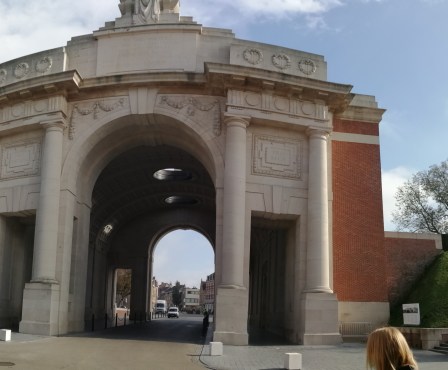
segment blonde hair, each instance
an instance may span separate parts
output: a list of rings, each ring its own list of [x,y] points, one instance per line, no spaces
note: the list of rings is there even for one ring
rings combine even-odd
[[[409,365],[418,370],[418,366],[408,345],[406,340],[400,331],[393,327],[384,327],[374,330],[368,337],[366,352],[366,360],[367,368],[379,370],[396,370],[402,366]]]

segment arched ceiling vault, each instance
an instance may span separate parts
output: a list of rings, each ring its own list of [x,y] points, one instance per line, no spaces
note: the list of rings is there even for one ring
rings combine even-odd
[[[140,145],[121,154],[110,162],[103,170],[98,178],[94,187],[92,197],[91,226],[90,230],[91,240],[95,240],[97,236],[101,236],[104,240],[110,240],[117,231],[123,226],[149,214],[153,214],[161,211],[178,207],[200,210],[213,215],[215,214],[215,190],[209,175],[201,163],[190,154],[181,149],[165,145]],[[191,178],[184,180],[159,180],[154,177],[154,173],[162,169],[180,169],[191,174]],[[170,196],[179,196],[181,200],[194,200],[193,204],[169,204],[164,201]],[[112,225],[112,230],[108,233],[104,231],[107,225]]]

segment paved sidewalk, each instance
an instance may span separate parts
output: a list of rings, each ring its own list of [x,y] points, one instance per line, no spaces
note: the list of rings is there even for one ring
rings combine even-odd
[[[302,358],[303,370],[359,370],[366,369],[365,360],[365,345],[354,343],[347,343],[336,346],[249,346],[245,347],[233,346],[224,346],[224,352],[223,356],[209,356],[209,346],[205,345],[199,360],[207,367],[216,370],[275,370],[284,369],[284,353],[297,352],[302,354]],[[441,354],[428,351],[415,350],[414,353],[419,365],[419,370],[448,370],[448,356]]]
[[[216,370],[280,370],[284,369],[284,361],[285,353],[302,353],[302,370],[366,370],[365,348],[365,344],[359,343],[346,343],[334,346],[309,346],[289,345],[265,346],[267,345],[253,346],[234,346],[224,345],[223,356],[210,356],[210,348],[209,343],[212,337],[212,332],[210,329],[200,356],[200,361],[206,368]],[[419,365],[419,370],[448,370],[448,355],[428,351],[418,350],[413,351]]]
[[[55,369],[81,369],[85,370],[102,369],[188,370],[212,369],[217,370],[277,370],[284,369],[284,354],[290,352],[298,352],[302,354],[303,370],[365,370],[365,344],[347,343],[336,346],[296,346],[290,345],[268,346],[224,346],[224,356],[209,356],[209,344],[202,345],[182,343],[148,342],[137,336],[123,340],[118,338],[74,337],[44,337],[14,333],[11,343],[0,342],[0,367],[14,369],[50,370]],[[448,355],[427,351],[415,350],[414,353],[419,364],[420,370],[448,370]],[[206,344],[211,340],[211,329],[206,341]],[[15,364],[8,367],[8,362]]]
[[[14,333],[10,342],[0,342],[0,369],[25,370],[120,370],[124,369],[135,370],[204,370],[204,365],[199,362],[199,354],[202,348],[201,344],[158,341],[150,341],[145,339],[140,330],[134,330],[137,336],[133,336],[133,329],[129,328],[130,337],[114,336],[111,329],[107,332],[99,332],[91,335],[87,333],[81,336],[47,337]]]

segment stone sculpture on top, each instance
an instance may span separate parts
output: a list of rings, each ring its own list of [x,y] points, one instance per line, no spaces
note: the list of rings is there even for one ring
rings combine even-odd
[[[176,16],[178,20],[180,3],[180,0],[120,0],[119,8],[122,14],[123,18],[128,18],[132,17],[132,24],[148,24],[157,23],[160,21],[166,21],[175,20]]]

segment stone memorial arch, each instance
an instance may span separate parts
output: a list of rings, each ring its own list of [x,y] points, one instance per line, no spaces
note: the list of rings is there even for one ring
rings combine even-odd
[[[191,228],[200,232],[209,240],[215,251],[216,298],[214,340],[232,344],[247,344],[250,336],[263,332],[282,336],[295,344],[329,344],[341,341],[338,324],[341,320],[383,322],[388,315],[387,294],[382,275],[384,260],[378,127],[382,114],[373,97],[351,93],[352,86],[327,81],[326,62],[322,56],[271,45],[237,39],[231,31],[204,27],[189,17],[179,16],[179,1],[120,0],[121,17],[88,35],[73,38],[65,47],[44,51],[0,64],[0,325],[16,325],[24,333],[55,335],[84,330],[92,315],[101,317],[113,310],[113,281],[115,268],[133,269],[132,312],[149,312],[148,285],[151,281],[153,248],[162,235],[176,228]],[[368,258],[370,269],[360,269],[358,261]],[[355,283],[347,278],[347,271],[357,275]],[[366,292],[365,283],[376,287]]]

